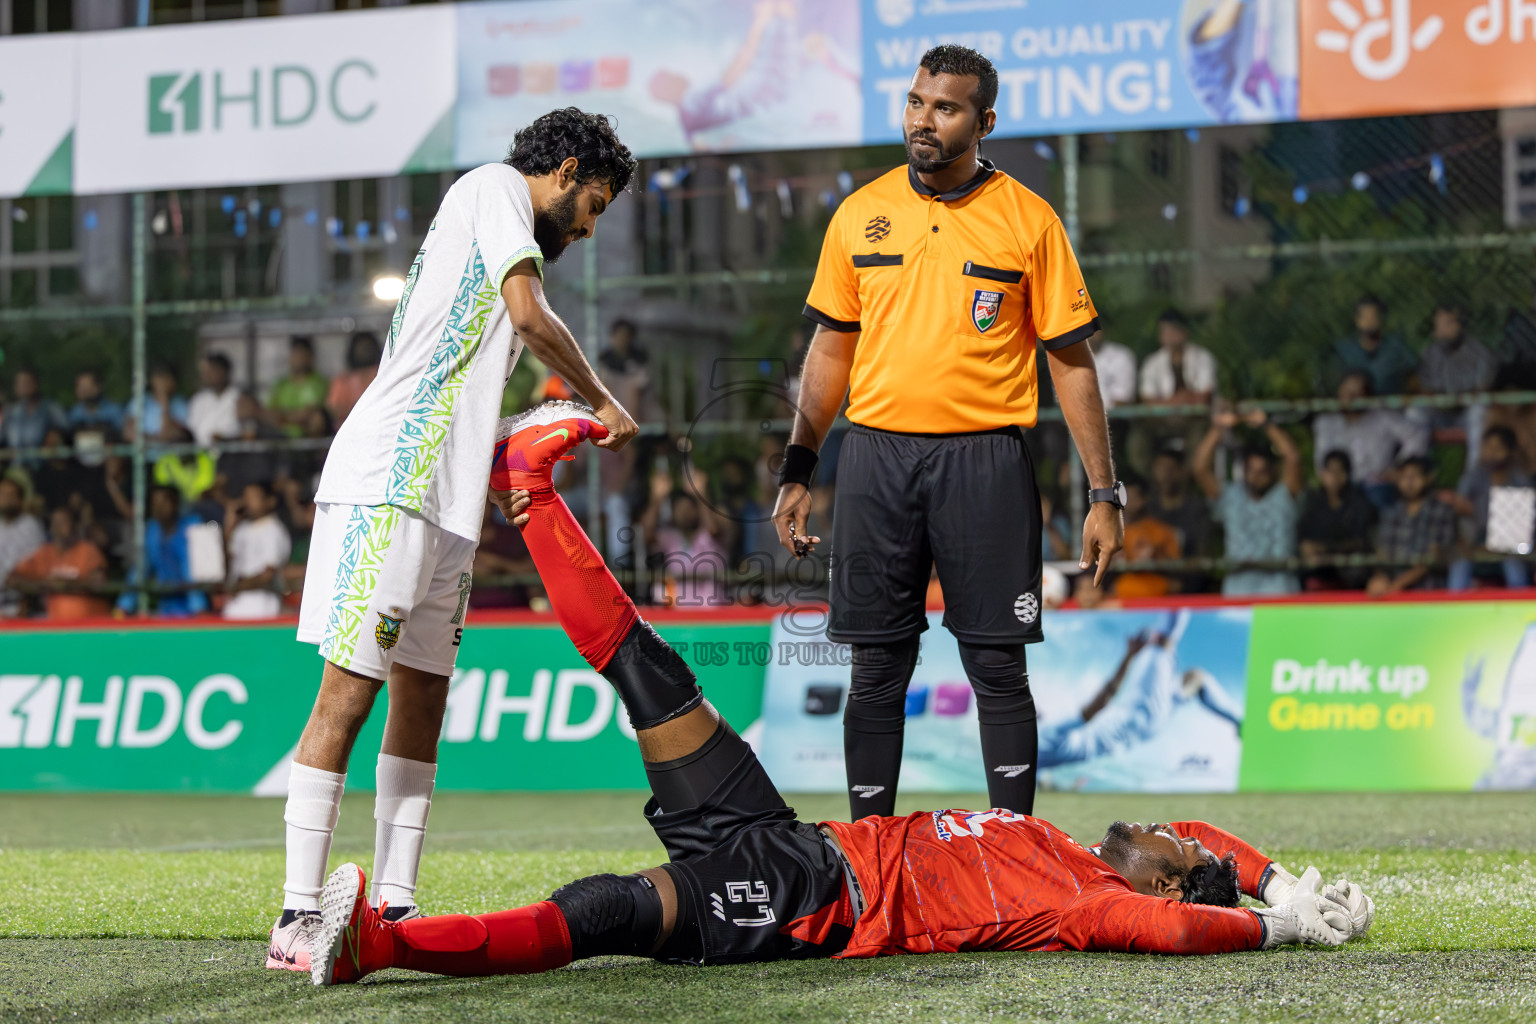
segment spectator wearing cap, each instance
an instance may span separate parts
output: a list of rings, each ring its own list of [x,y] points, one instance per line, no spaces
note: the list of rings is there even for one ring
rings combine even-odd
[[[1353,481],[1351,458],[1345,450],[1333,449],[1325,452],[1318,470],[1319,485],[1306,493],[1298,527],[1298,546],[1304,561],[1329,556],[1369,554],[1372,550],[1372,538],[1379,516],[1378,509],[1360,486]],[[1303,587],[1308,590],[1362,589],[1370,573],[1357,569],[1321,566],[1303,573]]]
[[[331,381],[315,370],[312,338],[305,336],[295,336],[290,340],[289,355],[289,373],[274,384],[268,397],[267,405],[273,420],[290,437],[302,437],[304,432],[303,423],[310,411],[324,408]]]
[[[1322,472],[1324,456],[1329,452],[1343,451],[1349,454],[1353,480],[1359,481],[1372,501],[1383,509],[1399,500],[1393,477],[1394,466],[1400,460],[1426,454],[1429,443],[1428,430],[1399,412],[1385,409],[1362,409],[1357,407],[1358,400],[1373,395],[1374,380],[1369,372],[1353,368],[1344,374],[1335,393],[1343,408],[1340,412],[1322,414],[1316,417],[1313,426],[1316,469]]]
[[[188,407],[187,425],[198,445],[205,448],[210,447],[218,440],[236,438],[240,432],[238,408],[240,392],[231,382],[231,365],[229,359],[221,353],[214,352],[205,356],[200,365],[202,388],[193,395]]]
[[[1434,497],[1435,472],[1432,462],[1421,456],[1407,459],[1399,467],[1396,475],[1401,500],[1383,512],[1377,539],[1378,554],[1390,565],[1372,575],[1366,589],[1369,596],[1380,597],[1411,589],[1429,589],[1443,585],[1444,577],[1440,569],[1428,564],[1414,564],[1426,560],[1437,560],[1449,552],[1456,539],[1456,520],[1453,508]]]
[[[12,383],[13,401],[5,407],[3,417],[0,421],[0,443],[10,448],[28,448],[41,446],[48,430],[65,428],[67,421],[65,415],[57,404],[42,397],[38,375],[34,369],[24,367],[15,372]],[[34,458],[17,460],[30,469],[39,461]]]
[[[1380,299],[1372,295],[1364,295],[1356,304],[1354,312],[1354,333],[1334,345],[1335,380],[1352,370],[1364,371],[1372,377],[1372,395],[1396,395],[1407,390],[1410,379],[1418,368],[1419,359],[1399,336],[1383,334],[1388,309]],[[1356,465],[1357,474],[1362,468]]]
[[[347,370],[333,378],[324,405],[338,428],[355,406],[376,376],[382,353],[377,337],[373,333],[364,331],[354,334],[350,341],[347,354]]]
[[[1285,570],[1242,568],[1242,563],[1285,560],[1295,556],[1297,500],[1303,490],[1302,459],[1293,439],[1260,411],[1254,411],[1241,420],[1233,412],[1218,412],[1194,455],[1194,476],[1201,489],[1214,502],[1214,518],[1224,526],[1226,559],[1237,566],[1226,573],[1221,593],[1232,597],[1294,593],[1297,589],[1297,576]],[[1224,433],[1241,422],[1263,429],[1271,447],[1250,447],[1242,455],[1242,479],[1221,484],[1215,473],[1215,453]],[[1276,452],[1282,465],[1277,472]]]
[[[1493,489],[1497,487],[1531,488],[1534,484],[1531,476],[1521,467],[1514,433],[1508,427],[1496,426],[1487,429],[1481,438],[1478,461],[1464,473],[1455,492],[1441,496],[1460,517],[1461,537],[1471,548],[1486,550]],[[1512,557],[1502,561],[1499,566],[1505,586],[1512,588],[1522,588],[1530,585],[1529,567],[1522,559]],[[1474,576],[1474,563],[1467,557],[1451,562],[1447,586],[1454,591],[1471,588]]]
[[[1158,350],[1145,360],[1140,370],[1139,390],[1142,403],[1169,405],[1196,405],[1209,403],[1217,387],[1217,361],[1212,353],[1189,340],[1190,323],[1179,310],[1169,309],[1159,316],[1157,323]]]
[[[106,559],[100,548],[81,533],[78,519],[73,509],[66,505],[59,505],[50,512],[50,539],[16,566],[10,575],[11,586],[19,582],[44,584],[43,602],[48,620],[61,621],[105,617],[110,613],[110,604],[105,598],[90,592],[89,588],[105,582]]]
[[[0,478],[0,616],[16,615],[18,595],[3,588],[3,582],[19,564],[29,557],[48,540],[37,518],[23,511],[26,494],[21,483],[7,475]]]
[[[68,412],[68,425],[71,431],[96,430],[110,434],[117,434],[122,430],[124,410],[121,404],[103,396],[101,374],[92,368],[78,372],[75,381],[76,404]]]

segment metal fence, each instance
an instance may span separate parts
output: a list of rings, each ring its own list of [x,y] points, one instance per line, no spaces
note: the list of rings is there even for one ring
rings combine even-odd
[[[1156,349],[1155,319],[1170,306],[1190,314],[1193,340],[1216,355],[1223,399],[1255,403],[1304,435],[1305,416],[1331,409],[1330,351],[1350,331],[1355,302],[1369,292],[1387,307],[1386,331],[1419,352],[1430,340],[1432,308],[1444,302],[1465,310],[1467,331],[1492,349],[1500,370],[1494,395],[1384,396],[1382,407],[1530,406],[1536,382],[1536,328],[1530,212],[1511,202],[1524,152],[1536,143],[1498,111],[1448,115],[988,142],[983,154],[1053,202],[1073,236],[1108,336],[1146,357]],[[57,200],[46,210],[19,200],[0,204],[10,229],[0,237],[7,306],[0,310],[0,376],[24,363],[41,367],[48,390],[62,395],[73,367],[97,366],[137,404],[151,357],[192,363],[207,324],[388,315],[366,292],[370,274],[401,272],[453,175],[420,175],[384,181]],[[899,148],[648,160],[637,176],[637,192],[606,214],[595,242],[547,275],[551,297],[594,359],[614,318],[635,319],[651,354],[651,389],[644,433],[667,458],[700,463],[763,449],[763,438],[787,434],[786,404],[770,394],[790,386],[802,338],[799,314],[826,222],[844,195],[903,159]],[[125,563],[142,567],[147,442],[115,449],[132,463],[133,514]],[[1112,410],[1115,420],[1134,425],[1205,417],[1209,410],[1130,404]],[[124,286],[90,295],[70,282],[113,258],[128,269]],[[721,364],[762,365],[768,400],[717,376]],[[593,538],[603,538],[600,467],[589,459],[585,506]],[[91,220],[112,203],[123,213],[116,241],[90,236],[109,220]],[[312,289],[283,269],[300,259],[327,267]],[[1448,443],[1439,454],[1448,478],[1465,467],[1465,446]],[[25,291],[45,262],[57,288]],[[52,220],[47,239],[15,229]],[[43,454],[0,450],[0,461]],[[1054,442],[1061,455],[1071,479],[1071,449]]]

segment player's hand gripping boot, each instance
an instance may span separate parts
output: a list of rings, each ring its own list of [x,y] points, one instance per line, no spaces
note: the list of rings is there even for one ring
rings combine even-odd
[[[391,966],[394,940],[391,925],[367,902],[364,871],[357,865],[348,862],[331,873],[322,892],[321,925],[313,946],[310,967],[313,984],[322,986],[354,982],[372,972]]]
[[[568,453],[587,438],[600,439],[608,437],[608,430],[589,408],[570,402],[559,401],[545,403],[518,415],[499,420],[489,485],[497,491],[552,489],[551,475],[556,462],[574,458]]]

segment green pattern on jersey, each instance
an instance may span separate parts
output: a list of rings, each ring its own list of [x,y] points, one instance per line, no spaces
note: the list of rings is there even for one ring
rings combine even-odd
[[[385,495],[386,502],[420,512],[446,440],[455,405],[483,336],[488,317],[498,296],[497,283],[486,272],[477,241],[473,245],[443,333],[409,403],[397,435],[394,461]]]
[[[328,661],[342,668],[350,667],[385,557],[404,512],[391,505],[354,506],[347,525],[332,593],[330,614],[320,648],[321,655]]]
[[[396,339],[399,334],[414,287],[419,277],[425,253],[425,246],[418,251],[407,275],[401,296],[397,303],[392,318],[386,346],[387,353],[392,356]]]

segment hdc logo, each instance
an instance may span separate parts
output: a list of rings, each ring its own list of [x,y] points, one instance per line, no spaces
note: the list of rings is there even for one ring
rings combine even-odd
[[[236,72],[195,70],[150,75],[147,92],[148,132],[152,135],[189,133],[230,128],[290,128],[304,125],[324,110],[341,123],[354,124],[369,119],[378,107],[370,84],[378,77],[374,67],[362,59],[348,59],[328,71],[292,64]]]

